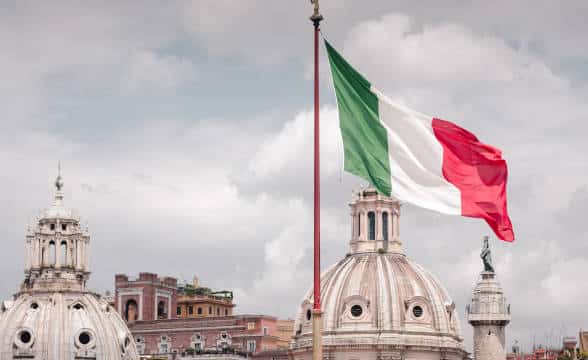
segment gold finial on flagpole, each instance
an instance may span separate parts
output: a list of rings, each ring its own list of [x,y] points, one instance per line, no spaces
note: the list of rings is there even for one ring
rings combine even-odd
[[[320,0],[311,0],[311,3],[314,4],[314,10],[313,14],[310,18],[310,19],[317,27],[321,20],[323,20],[323,16],[320,14],[319,1]]]

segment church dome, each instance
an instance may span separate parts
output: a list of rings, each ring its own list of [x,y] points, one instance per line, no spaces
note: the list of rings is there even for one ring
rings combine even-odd
[[[34,229],[29,229],[26,239],[26,253],[25,278],[18,293],[11,300],[0,303],[0,360],[19,359],[72,360],[77,359],[95,360],[126,359],[138,359],[137,352],[133,337],[119,314],[110,306],[106,300],[86,289],[86,283],[90,275],[88,264],[89,233],[82,229],[79,222],[63,204],[63,198],[61,176],[55,183],[57,189],[53,205],[40,216]]]
[[[349,255],[322,273],[321,278],[321,293],[323,329],[323,352],[330,359],[375,359],[386,355],[392,359],[467,359],[455,304],[441,283],[430,273],[403,253],[398,231],[399,203],[393,199],[381,196],[371,188],[361,192],[351,204],[352,232]],[[295,323],[295,336],[292,346],[293,359],[310,359],[312,344],[312,318],[313,292],[311,288],[303,298]]]

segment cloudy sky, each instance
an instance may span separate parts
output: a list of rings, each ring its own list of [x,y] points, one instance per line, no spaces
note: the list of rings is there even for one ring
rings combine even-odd
[[[112,290],[114,274],[149,271],[189,280],[196,273],[206,287],[236,290],[237,311],[293,317],[304,292],[311,282],[312,245],[312,27],[308,19],[311,9],[307,0],[199,0],[191,2],[53,2],[1,1],[0,6],[0,180],[1,298],[9,298],[23,278],[25,230],[39,212],[51,203],[57,161],[62,161],[67,205],[77,210],[91,230],[92,289],[99,291]],[[512,304],[513,320],[508,329],[507,344],[558,343],[561,335],[575,335],[580,327],[588,328],[586,272],[588,268],[588,233],[584,224],[588,210],[588,158],[585,151],[588,105],[587,1],[475,1],[322,0],[324,35],[373,83],[389,96],[423,112],[451,120],[473,131],[483,140],[502,149],[510,167],[509,207],[518,240],[512,244],[491,240],[499,278]],[[481,236],[492,233],[482,221],[444,216],[409,206],[403,208],[401,235],[408,255],[436,274],[449,290],[460,310],[466,343],[471,346],[471,328],[464,321],[464,309],[482,265],[479,256]],[[322,50],[322,254],[325,267],[346,254],[349,230],[347,204],[353,191],[366,183],[341,171],[342,151],[330,79]]]

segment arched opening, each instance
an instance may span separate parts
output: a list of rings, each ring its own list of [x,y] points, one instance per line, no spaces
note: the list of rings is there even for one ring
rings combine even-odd
[[[160,319],[166,319],[167,317],[167,313],[165,303],[164,301],[159,301],[157,307],[157,318]]]
[[[64,241],[62,241],[60,247],[60,262],[61,266],[65,266],[68,265],[67,262],[67,243]]]
[[[375,229],[376,231],[375,224],[375,213],[373,212],[368,212],[368,239],[371,240],[375,240]]]
[[[386,242],[388,239],[388,214],[387,212],[383,212],[382,215],[382,230],[383,238]]]
[[[138,308],[137,304],[135,300],[131,299],[126,302],[124,314],[126,321],[130,322],[138,320]]]
[[[49,244],[49,265],[55,265],[56,259],[56,248],[55,243],[54,241],[50,241]]]

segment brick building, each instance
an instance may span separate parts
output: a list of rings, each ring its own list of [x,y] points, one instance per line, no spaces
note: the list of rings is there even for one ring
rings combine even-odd
[[[114,297],[115,303],[115,307],[125,320],[129,322],[145,320],[166,319],[171,319],[175,317],[175,310],[177,307],[177,279],[169,277],[159,278],[156,274],[144,272],[142,272],[137,279],[129,279],[128,275],[117,274],[115,277],[115,292]]]
[[[584,353],[588,353],[588,331],[584,331],[580,330],[579,337],[579,347],[580,351]]]
[[[525,353],[520,351],[517,343],[512,347],[513,352],[507,354],[506,359],[509,360],[556,360],[562,357],[573,359],[579,359],[577,346],[578,340],[574,337],[564,337],[562,340],[562,348],[548,348],[541,346],[535,347],[532,353]]]
[[[251,354],[256,354],[260,352],[277,349],[275,331],[277,318],[260,315],[240,315],[215,318],[196,318],[138,321],[129,324],[129,328],[135,338],[139,353],[144,354],[193,353],[212,353],[219,352]]]
[[[198,279],[195,275],[191,284],[182,284],[178,286],[178,295],[177,300],[176,317],[181,318],[192,318],[228,316],[232,315],[234,306],[233,301],[233,293],[230,291],[213,291],[205,287],[200,287]]]
[[[274,317],[263,315],[233,315],[234,306],[232,292],[228,291],[215,292],[198,284],[197,278],[190,284],[178,284],[177,279],[168,277],[159,278],[156,274],[143,272],[135,280],[121,274],[115,276],[114,306],[128,323],[129,328],[135,339],[139,353],[143,355],[185,356],[206,358],[210,356],[219,356],[224,359],[246,357],[276,359],[285,358],[293,327],[293,320],[281,321]]]

